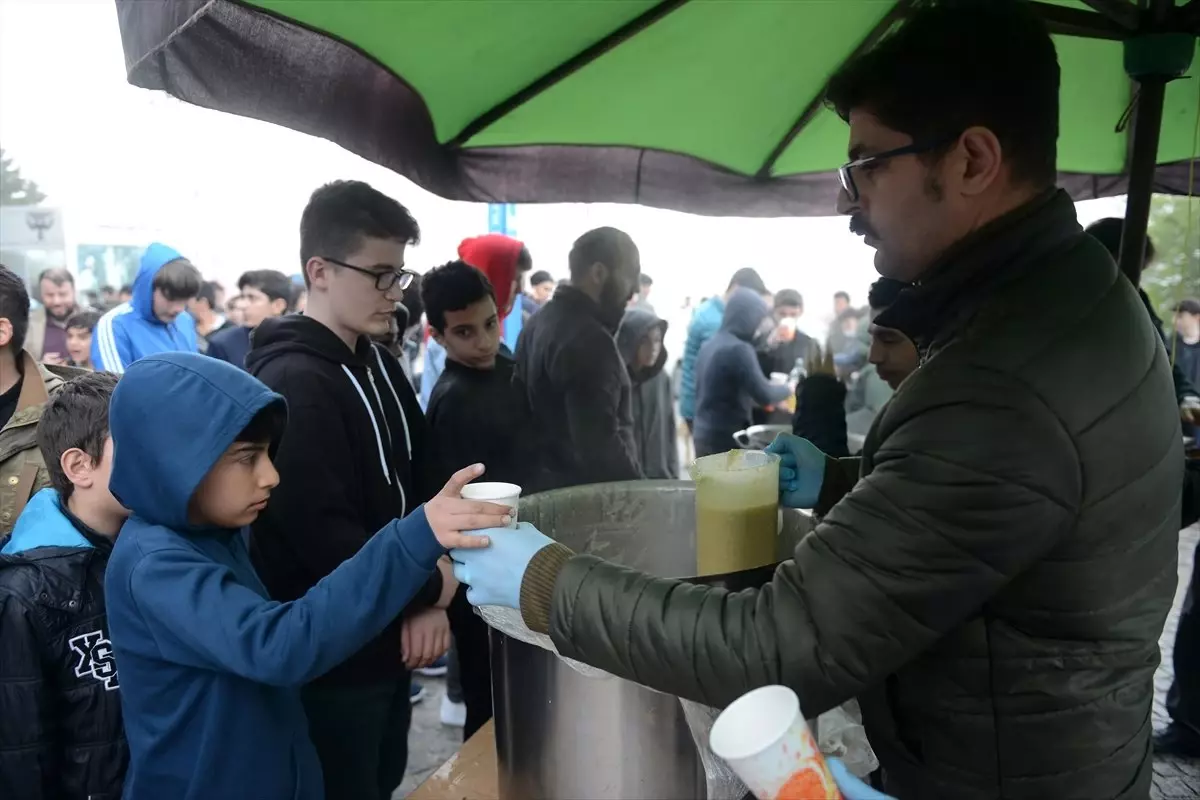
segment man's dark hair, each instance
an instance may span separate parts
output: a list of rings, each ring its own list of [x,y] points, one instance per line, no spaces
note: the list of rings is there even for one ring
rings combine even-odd
[[[292,280],[280,271],[267,269],[246,271],[238,278],[237,287],[240,293],[248,287],[257,289],[267,296],[271,301],[278,300],[284,300],[288,311],[293,307],[294,294]]]
[[[188,300],[198,297],[205,285],[199,270],[191,262],[181,258],[169,262],[163,265],[154,276],[152,288],[160,290],[166,299],[172,301]],[[215,301],[210,299],[210,306]]]
[[[411,325],[416,323],[425,312],[425,308],[422,293],[422,288],[424,284],[424,275],[416,275],[411,285],[405,290],[397,308],[403,309],[406,317],[403,321],[398,315],[396,321],[404,323],[399,330],[401,334]]]
[[[554,279],[548,271],[540,270],[533,273],[529,279],[529,286],[536,286],[543,283],[553,283]]]
[[[66,329],[84,329],[90,332],[94,330],[98,322],[102,315],[98,312],[93,310],[77,311],[69,317],[66,324]]]
[[[580,278],[593,264],[600,263],[613,269],[622,261],[628,248],[634,246],[631,237],[621,230],[611,227],[601,227],[586,232],[575,241],[569,255],[569,268],[572,279]]]
[[[1096,239],[1108,250],[1114,261],[1118,261],[1123,228],[1123,219],[1115,217],[1109,217],[1097,221],[1088,226],[1084,231]],[[1143,257],[1143,266],[1149,264],[1155,256],[1155,248],[1151,239],[1147,234],[1145,241],[1145,245]]]
[[[7,318],[12,325],[13,333],[10,345],[14,354],[19,354],[23,347],[28,329],[30,301],[28,292],[22,279],[16,273],[0,263],[0,318]]]
[[[749,289],[759,294],[769,294],[769,293],[760,275],[753,268],[741,268],[734,273],[729,283],[729,290],[737,287]]]
[[[55,285],[61,285],[68,282],[71,286],[75,285],[74,277],[68,269],[61,267],[52,267],[42,271],[38,276],[36,284],[39,288],[43,280],[48,280]]]
[[[531,254],[527,247],[522,245],[517,257],[516,266],[518,273],[528,272],[532,267],[533,263]]]
[[[642,287],[648,287],[652,286],[654,282],[651,276],[643,272],[639,274],[639,285]]]
[[[210,281],[203,281],[198,292],[195,296],[195,299],[205,301],[211,310],[215,311],[219,311],[216,299],[217,290],[217,286],[216,282]]]
[[[797,290],[791,289],[782,289],[774,295],[774,308],[787,307],[794,307],[803,308],[803,300],[802,296]]]
[[[835,300],[839,299],[844,300],[848,305],[851,301],[851,297],[847,292],[843,291],[837,291],[833,296]]]
[[[880,311],[891,306],[898,298],[901,292],[911,285],[906,282],[884,277],[874,282],[870,288],[868,295],[868,303],[870,308],[875,311]]]
[[[117,294],[132,294],[132,286],[129,284],[124,284],[118,289]]]
[[[96,463],[100,461],[109,431],[109,403],[119,377],[109,372],[93,372],[68,380],[46,403],[36,430],[37,443],[47,469],[51,485],[64,501],[72,495],[74,486],[62,470],[61,455],[71,448],[79,448]]]
[[[826,100],[844,121],[854,109],[870,112],[890,129],[910,135],[916,144],[930,144],[961,135],[968,127],[981,126],[994,132],[1014,180],[1040,187],[1051,187],[1056,179],[1056,141],[1058,136],[1060,71],[1053,41],[1033,7],[1022,0],[937,0],[918,6],[903,25],[870,50],[843,65],[829,81]],[[927,156],[935,159],[945,148],[938,148]]]
[[[431,327],[439,333],[444,333],[446,312],[463,310],[472,304],[488,297],[495,301],[494,289],[484,273],[460,260],[456,260],[430,270],[422,277],[421,294],[427,319]]]
[[[306,287],[310,280],[305,266],[312,257],[326,257],[342,260],[359,248],[363,238],[387,239],[414,245],[420,241],[420,228],[410,212],[401,204],[361,181],[334,181],[315,190],[302,214],[300,226],[300,259]]]
[[[103,294],[114,294],[116,290],[110,285],[106,284],[99,287],[99,291]]]
[[[1193,298],[1187,298],[1179,302],[1175,309],[1175,313],[1186,313],[1195,316],[1200,315],[1200,300]]]

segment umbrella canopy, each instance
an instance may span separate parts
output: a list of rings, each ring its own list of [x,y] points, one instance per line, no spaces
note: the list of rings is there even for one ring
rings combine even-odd
[[[447,198],[491,202],[630,202],[701,213],[756,216],[830,214],[837,187],[835,168],[845,160],[846,125],[822,103],[827,79],[846,59],[877,42],[912,9],[911,0],[813,0],[808,2],[679,0],[479,0],[471,3],[448,0],[175,0],[169,3],[116,0],[130,82],[203,106],[254,117],[327,138]],[[1059,182],[1078,199],[1124,193],[1129,150],[1128,131],[1116,129],[1132,99],[1120,39],[1130,34],[1117,13],[1106,17],[1073,0],[1036,3],[1054,36],[1062,69]],[[1200,102],[1200,79],[1167,84],[1154,190],[1186,194]],[[1176,0],[1188,33],[1200,28],[1199,0]],[[1136,8],[1123,0],[1092,0],[1091,5]]]

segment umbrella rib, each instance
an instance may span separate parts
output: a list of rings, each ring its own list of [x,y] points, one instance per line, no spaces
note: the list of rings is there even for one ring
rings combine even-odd
[[[1106,14],[1056,5],[1044,2],[1030,2],[1046,24],[1048,31],[1052,34],[1096,39],[1121,40],[1128,38],[1131,30]]]
[[[823,108],[828,86],[827,80],[814,97],[812,97],[783,138],[777,143],[754,176],[758,179],[768,179],[776,162],[799,134]],[[895,23],[909,12],[919,0],[898,0],[893,6],[876,24],[859,43],[842,64],[851,61],[875,45],[892,27]]]
[[[1139,11],[1137,7],[1128,0],[1081,0],[1088,6],[1128,30],[1133,30],[1138,27]]]
[[[569,59],[558,65],[526,86],[481,114],[466,125],[448,144],[453,147],[460,147],[489,126],[616,47],[659,21],[685,4],[689,0],[663,0]]]

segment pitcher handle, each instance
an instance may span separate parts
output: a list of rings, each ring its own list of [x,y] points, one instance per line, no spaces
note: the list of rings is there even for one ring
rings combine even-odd
[[[751,445],[751,441],[747,430],[742,430],[733,434],[733,438],[740,448],[749,449]]]

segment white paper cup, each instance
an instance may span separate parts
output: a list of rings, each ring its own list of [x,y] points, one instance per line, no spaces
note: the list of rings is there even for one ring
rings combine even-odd
[[[515,484],[499,482],[483,482],[467,484],[462,490],[461,498],[482,501],[508,506],[511,510],[511,521],[508,527],[515,529],[518,524],[518,508],[522,487]]]
[[[753,690],[734,701],[716,719],[710,733],[710,749],[739,776],[753,795],[761,800],[835,800],[841,796],[801,712],[797,695],[789,687],[774,685]]]

